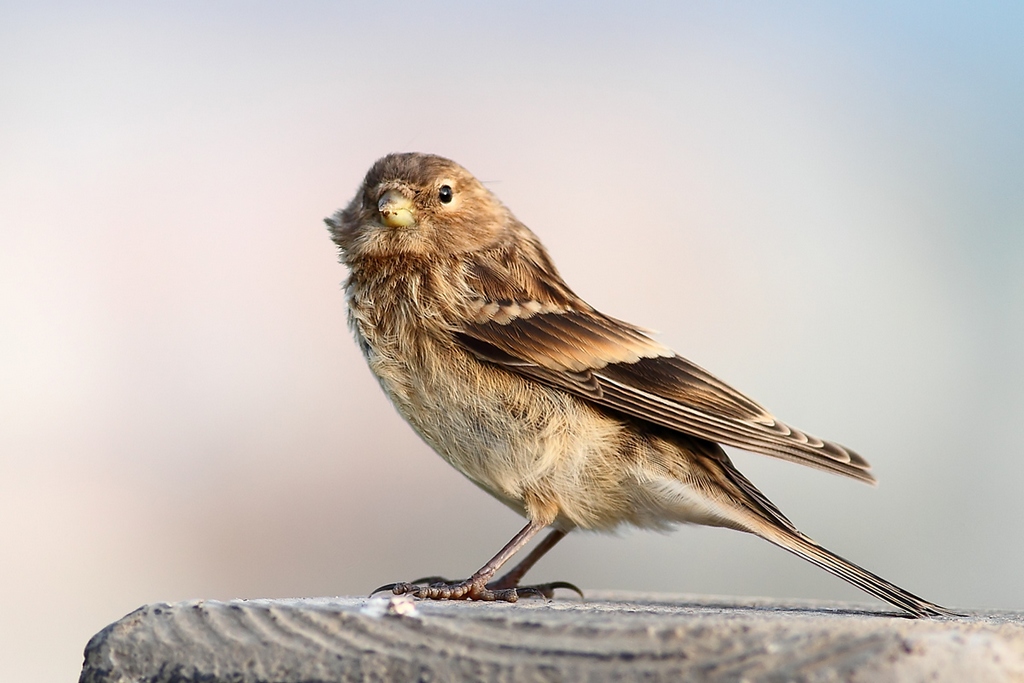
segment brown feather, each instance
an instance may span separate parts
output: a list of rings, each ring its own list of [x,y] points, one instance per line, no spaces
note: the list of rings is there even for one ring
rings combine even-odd
[[[591,310],[572,310],[558,313],[547,313],[501,323],[476,323],[463,326],[456,338],[477,356],[552,385],[568,389],[597,404],[690,435],[820,468],[873,484],[867,461],[848,448],[807,435],[780,422],[761,406],[696,365],[679,356],[632,327]],[[591,372],[601,390],[597,395],[589,375],[583,382],[560,375]],[[481,345],[485,344],[495,349],[490,353]]]

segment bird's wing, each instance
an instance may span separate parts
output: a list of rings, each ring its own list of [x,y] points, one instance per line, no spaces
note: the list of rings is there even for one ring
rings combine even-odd
[[[767,410],[714,376],[649,337],[643,330],[599,313],[577,299],[575,305],[543,306],[535,301],[483,301],[474,320],[455,331],[455,339],[478,358],[550,385],[560,387],[596,404],[615,411],[703,439],[787,459],[873,483],[868,464],[860,455],[842,446],[815,438],[778,421]]]

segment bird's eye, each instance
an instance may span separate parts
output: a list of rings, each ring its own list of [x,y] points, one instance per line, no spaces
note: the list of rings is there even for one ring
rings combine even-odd
[[[438,191],[438,197],[441,203],[446,204],[450,203],[453,198],[453,191],[451,187],[447,184],[441,186]]]

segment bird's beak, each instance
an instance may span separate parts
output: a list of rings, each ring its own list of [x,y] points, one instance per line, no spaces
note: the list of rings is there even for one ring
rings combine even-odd
[[[385,192],[378,201],[378,209],[383,223],[389,227],[407,227],[413,224],[415,220],[412,201],[398,190],[393,189]]]

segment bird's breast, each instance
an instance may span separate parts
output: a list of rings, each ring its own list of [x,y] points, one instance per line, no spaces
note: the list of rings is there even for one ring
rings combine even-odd
[[[632,479],[626,443],[630,438],[629,427],[621,420],[572,395],[478,359],[454,341],[448,325],[406,293],[404,299],[350,286],[348,291],[350,323],[371,370],[398,411],[434,450],[472,481],[520,513],[527,512],[528,500],[542,500],[566,525],[607,529],[629,519],[628,487],[622,486]]]

